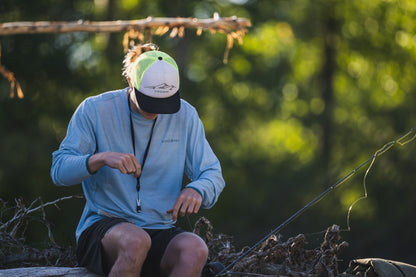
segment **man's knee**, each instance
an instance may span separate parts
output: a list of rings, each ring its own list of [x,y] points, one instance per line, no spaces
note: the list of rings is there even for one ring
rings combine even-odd
[[[151,239],[149,235],[145,232],[143,230],[143,232],[133,235],[134,234],[127,235],[123,238],[120,244],[120,249],[119,256],[125,256],[125,258],[134,259],[138,258],[138,256],[143,257],[143,255],[146,256],[151,246]]]
[[[181,233],[173,238],[170,243],[169,243],[161,262],[161,271],[167,274],[173,273],[177,276],[199,276],[206,261],[208,256],[208,248],[204,241],[198,236],[192,233]]]
[[[188,263],[192,262],[193,263],[205,263],[208,256],[208,248],[204,241],[198,236],[192,233],[182,233],[175,237],[171,242],[167,249],[168,253],[164,253],[172,257],[173,256],[180,260],[184,260]]]
[[[207,260],[209,251],[207,246],[205,242],[200,238],[196,236],[197,237],[193,239],[192,245],[189,246],[188,250],[190,250],[195,256],[195,258],[204,262]]]
[[[102,240],[102,245],[110,263],[113,263],[121,259],[129,262],[134,262],[144,260],[151,246],[151,239],[147,232],[140,228],[132,224],[127,223],[116,226],[107,234],[106,234]]]

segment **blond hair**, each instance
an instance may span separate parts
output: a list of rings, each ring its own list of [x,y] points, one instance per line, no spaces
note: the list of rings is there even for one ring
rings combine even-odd
[[[127,78],[131,78],[131,76],[135,74],[136,70],[135,66],[134,65],[137,58],[143,53],[148,51],[152,51],[159,50],[159,47],[155,44],[151,43],[147,43],[147,44],[140,45],[140,44],[135,46],[131,49],[129,49],[129,50],[125,56],[123,62],[123,68],[122,75],[126,77]]]

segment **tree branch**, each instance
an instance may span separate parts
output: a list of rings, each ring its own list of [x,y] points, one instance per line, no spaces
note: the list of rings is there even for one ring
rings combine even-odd
[[[145,39],[145,32],[148,42],[151,42],[152,30],[154,35],[162,36],[170,30],[170,37],[183,37],[185,32],[185,28],[192,29],[197,29],[197,35],[201,35],[203,30],[207,30],[213,33],[220,32],[226,34],[227,38],[227,43],[223,59],[225,65],[228,61],[228,54],[233,45],[235,38],[242,45],[242,39],[251,23],[248,19],[238,18],[236,16],[221,18],[218,13],[214,13],[213,18],[207,19],[188,18],[178,17],[175,18],[151,17],[139,20],[96,21],[87,21],[81,20],[70,22],[43,21],[35,22],[12,22],[0,23],[0,36],[22,34],[64,33],[77,32],[125,32],[123,40],[123,44],[125,52],[127,51],[129,46],[142,43]],[[5,68],[0,61],[0,75],[8,79],[11,85],[10,97],[13,98],[15,94],[15,88],[19,98],[24,98],[23,92],[13,73]],[[0,58],[1,56],[1,47],[0,49]]]
[[[157,28],[165,26],[169,28],[181,27],[217,31],[228,33],[239,31],[246,32],[245,28],[251,26],[250,20],[233,16],[224,18],[215,15],[210,19],[182,18],[183,17],[171,18],[157,18],[149,17],[145,19],[137,20],[98,21],[85,21],[81,20],[73,22],[53,22],[49,21],[29,22],[12,22],[0,23],[0,35],[30,34],[49,33],[87,32],[121,32],[133,29],[137,30],[141,30]]]
[[[0,231],[6,231],[7,233],[8,227],[10,227],[14,223],[14,227],[12,232],[13,236],[18,228],[20,227],[22,220],[30,214],[37,211],[41,210],[45,207],[51,205],[55,205],[55,207],[58,202],[65,200],[75,198],[82,198],[82,196],[66,196],[43,204],[43,203],[38,206],[34,208],[32,208],[35,204],[37,201],[41,200],[40,197],[33,201],[27,209],[24,204],[22,199],[16,199],[16,206],[17,210],[13,218],[6,222],[1,224],[0,227]]]

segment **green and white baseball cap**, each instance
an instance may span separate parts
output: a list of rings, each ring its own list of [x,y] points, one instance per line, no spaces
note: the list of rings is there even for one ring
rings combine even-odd
[[[130,77],[135,90],[135,94],[140,108],[146,112],[157,114],[169,114],[176,113],[180,108],[179,81],[179,73],[177,65],[173,58],[161,51],[148,51],[141,54],[135,61],[136,73]]]

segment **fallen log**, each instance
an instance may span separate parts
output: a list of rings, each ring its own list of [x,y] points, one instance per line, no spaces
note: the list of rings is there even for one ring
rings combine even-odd
[[[29,276],[34,277],[50,277],[54,276],[65,277],[76,277],[74,276],[83,277],[98,277],[99,275],[92,273],[85,268],[81,267],[26,267],[24,268],[20,268],[6,269],[0,270],[0,277],[25,277]]]

